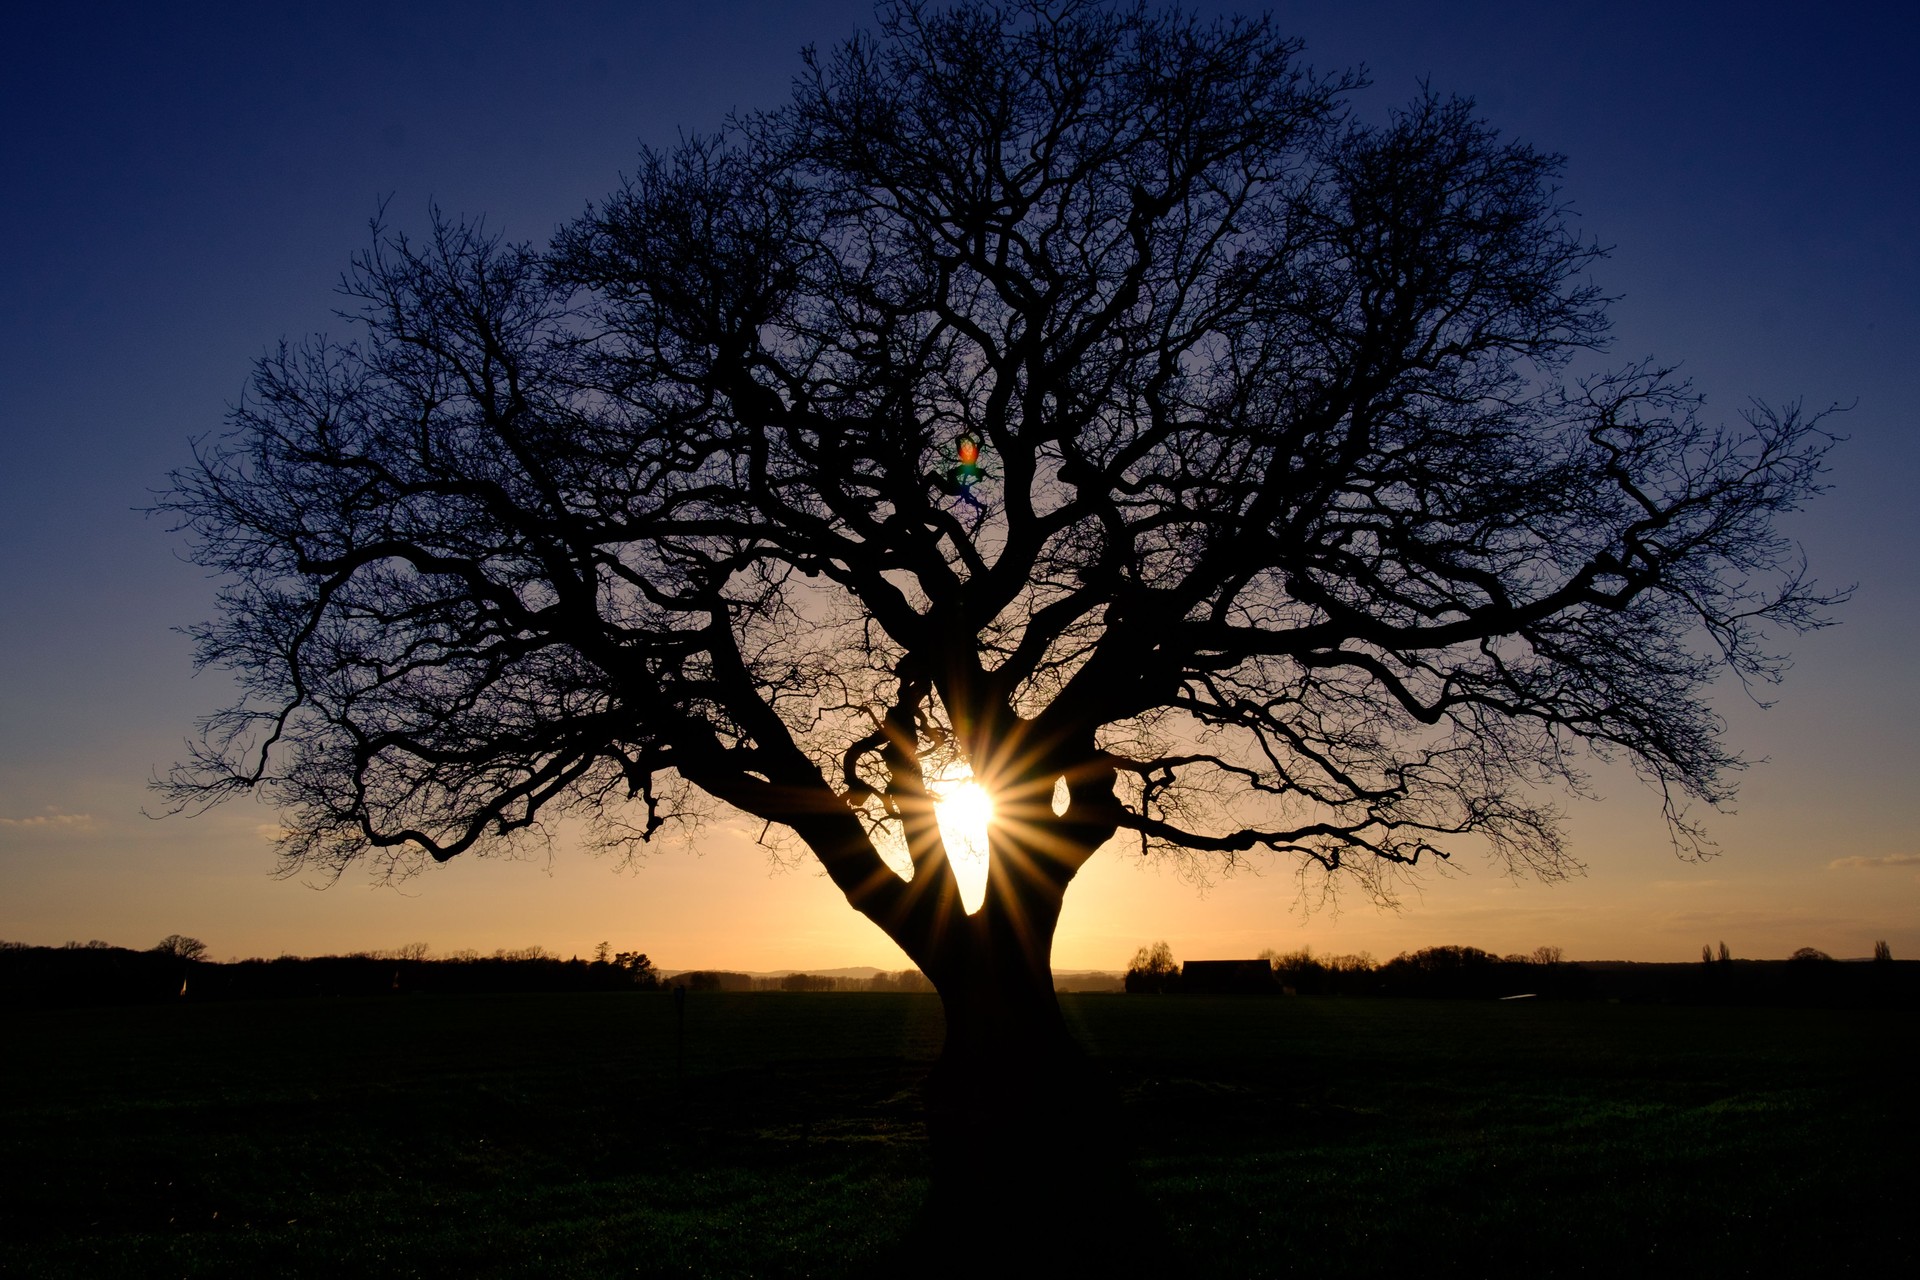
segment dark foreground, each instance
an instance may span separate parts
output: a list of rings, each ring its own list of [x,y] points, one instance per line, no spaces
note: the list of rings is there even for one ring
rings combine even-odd
[[[921,1216],[927,1168],[918,1090],[940,1041],[940,1006],[930,995],[694,994],[680,1055],[670,996],[638,993],[231,1003],[10,1013],[0,1080],[0,1272],[31,1275],[819,1275],[922,1271],[939,1249]],[[1006,1206],[1026,1229],[1125,1231],[1140,1274],[1245,1275],[1910,1273],[1920,1256],[1913,1216],[1920,1103],[1911,1079],[1920,1022],[1911,1012],[1449,1001],[1065,996],[1066,1007],[1132,1163],[1135,1191],[1124,1222],[1070,1223],[1052,1205]],[[1000,1233],[983,1222],[974,1251],[992,1257]]]

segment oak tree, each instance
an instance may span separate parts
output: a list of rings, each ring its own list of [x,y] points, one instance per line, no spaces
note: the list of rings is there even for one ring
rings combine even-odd
[[[1556,878],[1572,866],[1548,793],[1593,758],[1624,758],[1659,790],[1682,846],[1697,838],[1685,805],[1722,802],[1737,766],[1704,695],[1718,674],[1775,679],[1769,629],[1817,626],[1822,604],[1775,520],[1815,491],[1829,437],[1797,407],[1712,424],[1687,386],[1655,362],[1600,366],[1607,302],[1556,188],[1557,158],[1503,137],[1466,102],[1428,93],[1373,121],[1349,106],[1356,76],[1314,74],[1269,22],[1022,0],[883,8],[876,33],[807,57],[788,104],[641,156],[632,176],[543,247],[438,220],[422,241],[382,231],[346,276],[357,340],[284,345],[258,365],[250,394],[166,499],[225,586],[198,660],[236,673],[244,698],[207,721],[195,755],[164,783],[186,805],[258,790],[283,808],[287,864],[335,870],[365,858],[390,870],[509,847],[568,815],[622,848],[717,803],[791,836],[939,989],[954,1075],[1037,1097],[1068,1048],[1048,961],[1065,890],[1097,851],[1132,849],[1198,861],[1297,860],[1386,894],[1393,871],[1481,845],[1504,867]],[[967,910],[937,816],[938,795],[968,776],[994,798],[984,902]]]

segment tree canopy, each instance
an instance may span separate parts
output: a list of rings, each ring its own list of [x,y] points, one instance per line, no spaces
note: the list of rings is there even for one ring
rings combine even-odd
[[[1312,73],[1270,21],[1041,2],[884,7],[878,32],[808,56],[788,104],[642,155],[630,177],[541,248],[440,219],[422,240],[382,229],[345,278],[356,339],[285,344],[261,362],[226,434],[203,443],[166,502],[225,586],[198,660],[237,673],[244,691],[164,785],[185,805],[258,788],[285,809],[287,863],[335,870],[367,856],[392,869],[510,845],[564,813],[628,848],[714,801],[794,833],[850,899],[948,990],[1014,951],[1043,971],[1061,894],[1083,861],[1115,837],[1190,859],[1298,858],[1387,892],[1381,873],[1482,841],[1506,867],[1557,877],[1572,864],[1542,784],[1579,784],[1583,759],[1624,757],[1660,790],[1682,845],[1696,840],[1686,801],[1721,802],[1738,767],[1705,696],[1714,678],[1777,679],[1768,629],[1817,626],[1823,600],[1774,521],[1816,491],[1828,435],[1795,406],[1716,425],[1669,367],[1641,359],[1602,369],[1607,300],[1557,187],[1559,159],[1502,136],[1468,102],[1429,92],[1375,120],[1351,107],[1356,76]],[[933,800],[967,771],[997,801],[986,906],[961,908]]]

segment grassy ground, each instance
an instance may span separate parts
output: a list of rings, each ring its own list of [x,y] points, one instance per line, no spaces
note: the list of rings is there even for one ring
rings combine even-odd
[[[828,1275],[906,1269],[927,1175],[917,1087],[939,1044],[938,1001],[922,995],[694,994],[681,1053],[665,995],[397,998],[14,1013],[0,1067],[0,1270],[28,1275]],[[1912,1217],[1919,1110],[1910,1075],[1920,1031],[1913,1014],[1513,1003],[1081,996],[1066,1003],[1120,1124],[1166,1270],[1194,1275],[1572,1274],[1910,1271],[1920,1252]]]

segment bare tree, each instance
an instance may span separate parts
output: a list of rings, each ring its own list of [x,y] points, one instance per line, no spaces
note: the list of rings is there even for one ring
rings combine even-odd
[[[208,950],[207,945],[199,939],[177,933],[168,935],[153,947],[151,951],[185,961],[199,961],[205,958]]]
[[[641,158],[633,177],[541,251],[439,221],[424,243],[382,232],[345,280],[360,340],[285,346],[262,362],[229,434],[203,445],[167,501],[226,586],[198,660],[237,673],[246,698],[207,721],[198,752],[163,784],[185,806],[260,789],[286,810],[285,865],[335,871],[365,857],[391,872],[536,837],[554,814],[587,818],[608,846],[630,849],[713,800],[788,833],[939,988],[948,1022],[947,1078],[988,1083],[1003,1133],[1046,1111],[1070,1051],[1048,965],[1066,887],[1109,842],[1217,868],[1260,856],[1293,860],[1386,897],[1395,871],[1479,843],[1505,868],[1555,879],[1574,867],[1540,784],[1581,784],[1580,759],[1624,757],[1661,792],[1680,848],[1698,845],[1686,801],[1721,802],[1737,767],[1703,695],[1718,672],[1764,683],[1780,672],[1765,629],[1817,626],[1822,603],[1773,521],[1815,491],[1827,435],[1795,407],[1711,426],[1688,388],[1650,361],[1576,378],[1569,363],[1606,334],[1594,245],[1571,230],[1555,188],[1558,159],[1502,138],[1464,102],[1428,94],[1372,124],[1344,107],[1355,77],[1311,75],[1268,22],[1022,2],[884,8],[878,34],[808,58],[790,105]],[[985,904],[966,911],[935,814],[939,794],[967,771],[996,799]]]

